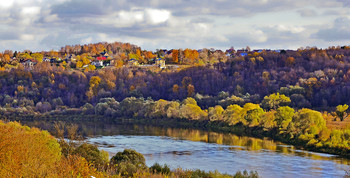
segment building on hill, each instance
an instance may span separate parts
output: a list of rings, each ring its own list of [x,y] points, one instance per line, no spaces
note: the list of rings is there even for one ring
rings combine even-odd
[[[157,58],[155,61],[155,65],[156,65],[160,68],[162,69],[166,67],[165,62],[165,60],[161,58]]]
[[[23,62],[21,62],[24,67],[31,68],[38,63],[37,62],[37,61],[33,59],[27,59],[23,60]]]
[[[132,58],[128,61],[128,65],[131,66],[138,66],[139,64],[139,63],[136,59]]]
[[[100,62],[102,62],[103,66],[109,66],[110,64],[110,60],[106,59],[108,58],[104,56],[99,56],[101,57],[96,57],[96,60]]]
[[[44,59],[43,57],[43,62],[50,62],[51,61],[50,58],[45,57]]]
[[[104,67],[103,62],[104,61],[94,61],[90,64],[93,65],[97,68],[102,67]]]
[[[240,56],[244,57],[248,55],[247,53],[240,53]]]
[[[64,60],[69,64],[72,62],[75,62],[76,60],[76,56],[73,54],[68,54]]]

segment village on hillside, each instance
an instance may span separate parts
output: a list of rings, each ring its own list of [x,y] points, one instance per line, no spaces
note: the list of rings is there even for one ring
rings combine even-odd
[[[58,51],[54,51],[32,52],[28,50],[21,52],[6,50],[2,53],[0,53],[0,70],[15,68],[21,64],[23,67],[29,70],[39,63],[43,62],[50,63],[51,66],[55,66],[86,71],[90,71],[107,67],[129,67],[152,68],[166,69],[167,68],[177,68],[184,65],[201,65],[214,64],[220,62],[225,62],[229,59],[237,58],[237,60],[246,58],[252,61],[263,61],[263,55],[270,54],[274,55],[279,54],[293,53],[298,51],[288,50],[280,50],[260,49],[252,50],[248,47],[236,50],[232,47],[225,51],[213,49],[201,49],[197,50],[189,49],[173,49],[169,50],[165,49],[159,49],[154,52],[152,51],[141,50],[141,48],[131,44],[118,42],[110,43],[103,42],[102,43],[68,46],[63,47]],[[336,48],[347,48],[346,47],[333,47]]]

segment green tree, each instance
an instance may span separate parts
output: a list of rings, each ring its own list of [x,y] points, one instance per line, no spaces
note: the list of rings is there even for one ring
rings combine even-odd
[[[277,126],[281,129],[279,130],[286,130],[289,124],[292,120],[294,115],[294,109],[287,106],[283,106],[285,107],[280,107],[278,108],[276,113],[275,114],[275,121],[277,122]]]
[[[116,165],[117,169],[118,172],[122,175],[130,176],[137,172],[139,170],[146,169],[145,159],[143,155],[139,153],[134,150],[130,149],[126,149],[122,152],[119,152],[114,156],[110,159],[111,164]]]
[[[286,106],[290,104],[291,102],[290,98],[282,94],[277,93],[277,94],[274,93],[268,96],[265,96],[261,104],[263,108],[268,109],[272,109],[276,110],[278,107],[282,106]]]
[[[104,165],[108,160],[108,153],[104,151],[100,151],[97,147],[98,146],[90,144],[84,143],[83,144],[76,148],[73,153],[85,158],[87,161],[92,163],[95,165]]]
[[[40,53],[35,53],[31,54],[31,57],[39,62],[42,62],[43,58],[43,55]]]
[[[228,123],[231,125],[234,125],[238,123],[238,122],[242,122],[245,126],[246,122],[243,118],[242,119],[241,112],[243,108],[236,104],[235,104],[227,107],[225,111],[223,113],[223,119]]]
[[[292,125],[289,125],[287,130],[293,137],[299,135],[304,135],[301,139],[305,140],[309,140],[313,138],[314,138],[315,135],[319,134],[321,130],[323,130],[326,126],[326,122],[321,113],[320,112],[305,108],[298,111],[293,118],[292,122]]]
[[[218,105],[214,107],[210,107],[209,109],[208,116],[210,121],[222,120],[222,118],[224,110],[220,105]]]
[[[346,109],[347,110],[349,106],[346,104],[342,105],[338,105],[336,108],[336,114],[338,118],[342,121],[346,118],[348,114],[346,113]]]
[[[241,112],[241,113],[243,117],[249,124],[249,126],[256,126],[260,123],[261,115],[265,113],[264,112],[262,108],[257,104],[250,103],[246,103],[248,104],[245,104]]]

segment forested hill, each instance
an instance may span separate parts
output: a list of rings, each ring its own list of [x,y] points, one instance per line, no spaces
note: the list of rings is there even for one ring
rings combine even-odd
[[[226,51],[204,49],[200,50],[158,50],[157,52],[143,51],[139,48],[128,44],[109,49],[103,46],[104,42],[100,48],[92,47],[76,53],[74,51],[62,49],[63,53],[45,52],[38,53],[24,52],[16,52],[17,58],[14,53],[5,52],[1,55],[2,63],[0,74],[0,102],[3,107],[26,107],[34,110],[44,106],[43,111],[67,107],[79,107],[87,103],[96,104],[100,98],[112,97],[119,101],[131,96],[157,99],[176,100],[182,100],[189,96],[195,98],[200,106],[204,108],[218,104],[224,105],[237,104],[242,105],[247,102],[260,103],[266,95],[278,92],[291,98],[291,107],[298,108],[331,109],[340,104],[350,104],[350,48],[346,46],[342,47],[331,47],[327,49],[308,48],[295,51],[287,50],[276,51],[272,50],[236,50],[231,49]],[[89,59],[83,63],[91,63],[95,58],[109,52],[110,61],[115,60],[114,65],[105,68],[87,70],[79,67],[75,64],[55,64],[38,60],[34,66],[28,68],[22,65],[18,56],[23,55],[46,58],[58,58],[61,54],[67,58],[72,53],[79,55],[79,60]],[[151,64],[158,57],[166,61],[166,65],[171,64],[176,69],[168,67],[156,70],[142,65],[142,59],[144,64]],[[140,65],[130,66],[127,61],[134,57],[140,61]],[[99,49],[92,54],[93,49]],[[11,58],[4,60],[5,56]]]

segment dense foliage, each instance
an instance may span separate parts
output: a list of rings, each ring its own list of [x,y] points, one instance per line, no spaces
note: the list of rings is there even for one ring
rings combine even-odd
[[[112,97],[119,101],[131,96],[157,99],[176,100],[182,100],[189,96],[193,97],[197,94],[203,100],[198,102],[199,106],[204,107],[226,104],[225,102],[219,103],[220,99],[226,99],[225,95],[218,95],[223,91],[234,97],[229,100],[239,100],[243,102],[259,103],[268,95],[278,92],[289,97],[292,108],[313,108],[331,110],[341,104],[350,104],[349,95],[350,63],[350,48],[339,48],[319,49],[313,48],[295,51],[283,51],[279,52],[271,51],[251,52],[246,56],[234,55],[227,58],[227,62],[209,63],[205,66],[195,66],[181,70],[165,69],[159,72],[143,68],[131,68],[127,67],[119,68],[107,68],[89,72],[54,66],[46,62],[39,63],[29,70],[20,66],[0,72],[0,101],[2,106],[13,107],[28,106],[37,110],[44,111],[58,108],[62,106],[73,107],[79,107],[88,102],[94,104],[101,98]],[[263,108],[272,107],[267,105]]]

